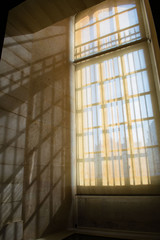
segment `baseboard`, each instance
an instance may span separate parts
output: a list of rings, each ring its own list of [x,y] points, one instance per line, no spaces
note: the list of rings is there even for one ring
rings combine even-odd
[[[67,229],[76,233],[85,234],[93,235],[98,236],[100,236],[109,237],[122,239],[137,240],[160,240],[160,233],[146,232],[128,231],[116,230],[106,229],[92,228],[76,227],[78,228]]]

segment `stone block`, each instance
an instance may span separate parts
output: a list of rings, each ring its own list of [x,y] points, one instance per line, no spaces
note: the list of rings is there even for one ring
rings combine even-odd
[[[13,165],[17,165],[15,166],[22,165],[24,164],[24,149],[22,148],[18,148],[13,146],[1,145],[0,146],[0,164]],[[2,166],[1,166],[2,168],[4,167]]]
[[[23,60],[23,56],[22,53],[20,57],[20,52],[18,52],[15,54],[16,53],[12,50],[10,50],[12,49],[5,46],[7,45],[5,45],[2,52],[2,59],[10,65],[15,68],[15,69],[24,67],[26,64],[25,60]],[[20,47],[18,50],[20,51]],[[25,52],[24,50],[24,54],[25,56]]]
[[[28,100],[28,89],[23,86],[21,86],[21,82],[17,82],[13,81],[13,77],[14,76],[10,75],[7,77],[1,77],[0,80],[0,88],[2,92],[14,97],[24,102]]]
[[[78,215],[78,227],[91,227],[98,228],[111,229],[131,231],[150,232],[159,232],[160,217],[159,204],[160,197],[150,196],[100,196],[94,197],[77,197]],[[94,209],[96,209],[96,215],[94,210]]]
[[[15,222],[11,222],[5,225],[0,232],[0,240],[9,240],[7,239],[13,240],[11,239],[22,240],[23,238],[23,222],[21,221],[17,221]]]
[[[39,120],[37,120],[33,122],[28,126],[28,132],[27,147],[28,151],[30,151],[34,148],[38,146],[40,138],[41,128],[41,124]]]
[[[15,70],[13,66],[12,66],[3,59],[2,59],[0,63],[0,76],[3,76],[8,74],[12,72],[14,72],[14,70]],[[3,54],[3,51],[2,52]]]
[[[16,201],[18,202],[14,202],[2,203],[0,207],[1,219],[1,227],[2,227],[6,224],[10,222],[22,220],[22,206],[21,201]]]
[[[46,198],[44,202],[41,205],[39,209],[39,213],[38,228],[38,235],[41,236],[42,236],[45,231],[49,225],[51,220],[51,211],[50,198],[48,198],[50,197]]]
[[[25,117],[27,116],[27,102],[23,102],[17,98],[11,96],[2,92],[0,92],[0,108],[1,108],[8,111],[13,112],[13,113],[21,115]]]
[[[13,79],[11,80],[26,88],[27,90],[29,87],[29,86],[31,75],[31,63],[26,64],[22,69],[17,69],[15,70],[14,68],[14,71],[6,75],[8,79]]]
[[[37,234],[37,226],[38,216],[35,214],[33,214],[33,215],[29,220],[25,222],[24,230],[24,234],[23,239],[26,240],[34,240],[38,237]]]
[[[37,202],[38,204],[38,198],[37,200],[39,193],[39,191],[37,187],[37,183],[35,180],[33,183],[25,187],[24,202],[23,208],[24,216],[25,223],[29,222],[34,216],[35,215],[38,208]]]
[[[21,172],[23,168],[23,165],[18,165],[4,164],[0,164],[0,168],[2,172],[1,171],[0,179],[0,183],[5,183],[7,184],[11,182],[14,182],[15,179],[18,179],[18,177],[17,177]]]
[[[3,203],[15,202],[20,201],[22,200],[23,188],[23,183],[10,183],[8,184],[0,184],[0,202]]]
[[[0,126],[0,145],[3,145],[5,147],[11,147],[9,146],[13,147],[20,148],[25,148],[25,131],[14,130],[9,128],[5,128]]]
[[[10,112],[6,110],[6,111],[1,109],[0,112],[0,126],[7,128],[10,128],[14,130],[20,131],[24,131],[26,127],[26,117],[21,116],[14,113]]]

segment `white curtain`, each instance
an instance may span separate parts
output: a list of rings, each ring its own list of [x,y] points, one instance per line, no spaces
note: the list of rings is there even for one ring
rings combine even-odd
[[[159,140],[160,134],[159,130],[160,116],[151,66],[147,43],[145,42],[138,44],[125,48],[125,43],[135,41],[144,37],[142,19],[139,20],[139,5],[134,1],[122,1],[106,1],[101,4],[86,11],[90,15],[86,15],[84,12],[78,15],[76,19],[75,46],[75,58],[80,58],[91,54],[96,51],[101,51],[105,48],[110,48],[119,45],[124,44],[124,48],[119,51],[115,51],[97,58],[92,58],[88,61],[77,64],[76,69],[76,108],[77,154],[77,186],[78,193],[95,194],[131,194],[155,193],[158,191],[156,186],[160,183],[160,163]],[[83,47],[88,44],[93,47],[88,49]],[[92,43],[95,38],[95,45]]]

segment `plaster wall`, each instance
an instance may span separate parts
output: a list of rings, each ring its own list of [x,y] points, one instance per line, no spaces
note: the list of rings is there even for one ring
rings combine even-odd
[[[17,240],[22,239],[23,233],[22,208],[23,189],[24,169],[25,146],[26,138],[26,127],[28,103],[28,93],[31,69],[32,47],[32,34],[23,35],[19,32],[16,31],[16,35],[9,35],[6,33],[0,65],[0,230],[0,239],[15,239]],[[14,30],[12,26],[8,24],[7,28]]]
[[[1,222],[0,239],[4,240],[13,239],[17,240],[24,239],[34,239],[40,237],[44,234],[66,227],[70,224],[72,218],[71,213],[71,166],[70,162],[71,156],[70,134],[72,127],[70,123],[71,111],[70,105],[71,101],[70,90],[69,35],[69,19],[64,20],[33,34],[23,34],[12,26],[9,16],[0,66],[0,175],[0,224]]]
[[[64,20],[33,34],[32,59],[31,76],[29,85],[29,89],[26,134],[26,155],[24,185],[24,239],[32,239],[41,236],[46,233],[65,228],[68,226],[71,212],[71,205],[72,201],[71,194],[71,144],[70,134],[71,130],[70,119],[70,87],[69,56],[69,19]]]

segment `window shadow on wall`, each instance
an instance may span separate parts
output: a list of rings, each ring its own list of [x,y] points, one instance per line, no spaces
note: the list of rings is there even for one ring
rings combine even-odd
[[[69,73],[68,50],[68,26],[65,21],[54,29],[49,28],[36,34],[33,44],[34,54],[33,58],[40,59],[33,65],[29,90],[28,114],[26,134],[26,151],[25,155],[26,159],[25,166],[25,180],[24,185],[25,189],[24,198],[24,238],[27,239],[30,237],[41,237],[44,232],[48,229],[52,231],[56,229],[65,227],[68,223],[68,218],[70,213],[71,197],[70,149],[70,92]]]
[[[0,206],[0,236],[3,239],[22,239],[23,224],[22,221],[22,205],[23,183],[24,163],[26,122],[28,103],[28,84],[30,76],[31,66],[30,59],[31,61],[30,45],[32,40],[30,36],[19,36],[17,41],[13,38],[6,35],[0,66]],[[22,39],[26,39],[28,46],[24,46]],[[14,42],[14,47],[10,44]]]
[[[22,220],[23,222],[24,239],[41,237],[44,232],[64,227],[68,224],[71,203],[70,140],[70,93],[69,70],[68,28],[69,23],[65,20],[48,29],[40,31],[33,36],[33,39],[27,36],[6,37],[1,64],[1,77],[0,106],[1,110],[0,127],[1,134],[0,138],[1,172],[1,193],[0,197],[1,203],[0,217],[1,225],[1,236],[6,240],[11,233],[13,239],[22,239]],[[13,224],[12,231],[8,228]],[[21,224],[19,228],[19,221]]]

